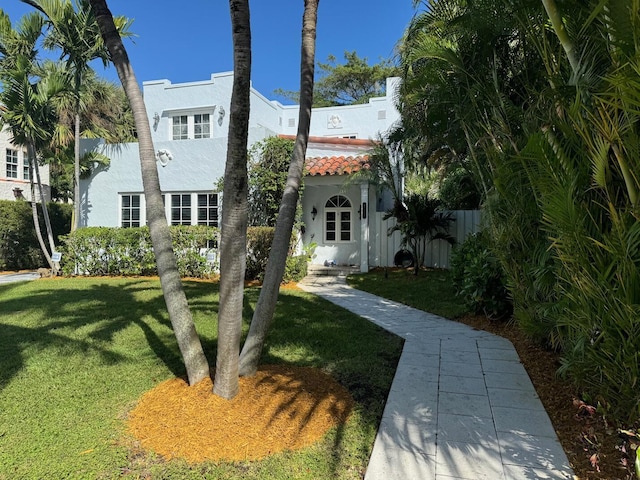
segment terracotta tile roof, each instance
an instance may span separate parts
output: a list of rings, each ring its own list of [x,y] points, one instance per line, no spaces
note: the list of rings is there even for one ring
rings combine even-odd
[[[329,175],[346,175],[357,172],[363,168],[369,168],[368,159],[370,158],[366,155],[361,156],[347,156],[315,157],[307,158],[305,162],[305,170],[307,175],[314,176],[318,175],[322,176]]]
[[[318,144],[341,145],[360,147],[372,147],[378,142],[368,139],[358,139],[335,137],[327,137],[309,136],[308,141],[309,144]],[[278,137],[284,139],[293,140],[297,139],[295,135],[291,135],[279,134]]]

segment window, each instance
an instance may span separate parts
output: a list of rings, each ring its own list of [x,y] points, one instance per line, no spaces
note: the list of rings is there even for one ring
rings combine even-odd
[[[219,227],[219,195],[215,194],[196,192],[182,192],[178,193],[162,193],[162,200],[167,220],[170,225],[203,225],[215,227]],[[145,199],[143,193],[129,193],[120,195],[120,227],[138,227],[146,224]]]
[[[218,194],[198,194],[197,199],[197,221],[198,225],[205,225],[218,227]]]
[[[171,225],[191,225],[191,194],[171,194]]]
[[[141,216],[140,200],[141,196],[139,194],[121,195],[121,225],[123,228],[140,227],[140,214]]]
[[[28,165],[24,165],[23,168],[23,179],[29,181],[30,179],[30,172],[29,167]]]
[[[188,118],[185,114],[181,116],[173,116],[173,140],[179,140],[188,139]]]
[[[212,111],[207,113],[187,114],[183,115],[179,114],[172,116],[172,139],[176,140],[197,139],[212,138]]]
[[[194,117],[194,138],[198,139],[201,138],[211,138],[210,125],[210,114],[195,114]]]
[[[351,241],[351,221],[352,217],[351,206],[349,199],[341,195],[337,195],[330,198],[325,205],[325,240],[328,242],[346,242]]]
[[[18,151],[11,149],[6,149],[6,178],[18,178]]]

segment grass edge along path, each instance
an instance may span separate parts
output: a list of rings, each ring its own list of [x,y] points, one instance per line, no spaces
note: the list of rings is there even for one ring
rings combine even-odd
[[[72,278],[0,285],[0,479],[73,478],[315,479],[319,478],[360,479],[367,463],[401,349],[402,340],[324,300],[297,290],[283,290],[261,363],[321,368],[348,390],[356,402],[345,428],[334,428],[313,446],[294,452],[284,452],[256,462],[208,462],[193,465],[178,459],[170,461],[141,449],[124,431],[126,417],[142,394],[166,379],[185,374],[169,324],[158,281],[143,279]],[[217,283],[185,282],[185,288],[208,358],[215,358]],[[260,290],[252,288],[246,290],[245,331]]]

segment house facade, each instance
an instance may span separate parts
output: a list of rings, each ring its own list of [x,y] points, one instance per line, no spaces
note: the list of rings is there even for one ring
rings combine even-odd
[[[12,136],[8,128],[4,128],[0,124],[0,200],[24,200],[31,201],[30,176],[28,158],[26,148],[14,145],[11,140]],[[47,165],[42,165],[39,169],[45,195],[47,201],[51,200],[49,181],[49,169]],[[38,197],[40,193],[35,193]],[[41,200],[37,197],[37,201]]]
[[[354,265],[366,272],[378,254],[372,248],[371,238],[377,234],[371,213],[388,207],[368,182],[349,182],[350,174],[365,166],[374,140],[400,119],[392,98],[398,86],[398,78],[387,79],[386,95],[370,99],[367,104],[313,109],[306,163],[307,171],[302,205],[304,229],[302,243],[316,245],[313,263],[321,264]],[[215,190],[215,184],[224,174],[233,72],[213,74],[207,81],[173,84],[167,80],[143,82],[143,92],[154,143],[160,181],[168,222],[174,225],[185,224],[218,225],[222,198]],[[95,142],[85,142],[84,149],[95,149],[111,158],[109,167],[98,167],[87,180],[81,180],[81,226],[135,227],[146,224],[145,207],[137,142],[110,146]],[[270,100],[252,87],[248,145],[272,136],[296,137],[299,106],[289,106]]]

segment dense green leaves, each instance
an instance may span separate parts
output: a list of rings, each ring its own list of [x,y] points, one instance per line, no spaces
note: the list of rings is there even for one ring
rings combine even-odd
[[[602,0],[598,2],[503,0],[441,0],[423,2],[425,9],[417,14],[406,33],[400,52],[404,78],[400,106],[405,130],[416,138],[428,137],[431,143],[422,143],[424,159],[440,149],[448,149],[451,157],[470,162],[477,184],[481,185],[491,248],[504,270],[517,322],[532,335],[563,351],[563,370],[619,419],[639,419],[637,353],[640,348],[640,288],[639,201],[640,183],[640,87],[639,78],[640,0]]]

